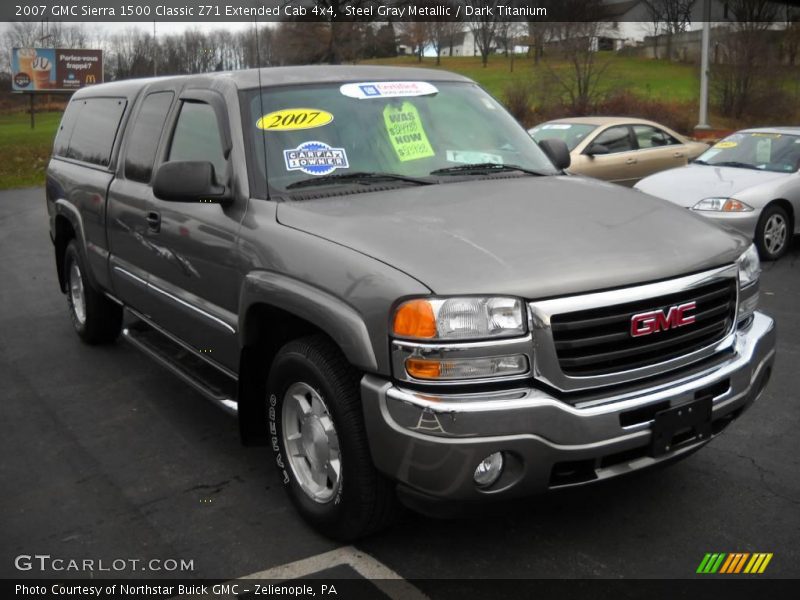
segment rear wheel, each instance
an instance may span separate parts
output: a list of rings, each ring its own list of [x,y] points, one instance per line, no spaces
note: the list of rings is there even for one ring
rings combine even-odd
[[[768,261],[776,260],[785,254],[789,247],[792,235],[791,222],[786,210],[778,204],[773,204],[766,207],[762,213],[756,228],[755,241],[762,259]]]
[[[306,520],[325,535],[341,541],[349,541],[382,529],[392,521],[397,505],[393,484],[376,470],[371,459],[360,403],[359,374],[349,365],[339,349],[327,337],[316,335],[289,342],[280,350],[271,367],[268,383],[268,410],[271,445],[278,471],[293,503]]]
[[[84,264],[76,242],[73,238],[67,246],[64,258],[64,275],[66,279],[67,297],[70,316],[75,330],[84,342],[91,344],[98,344],[112,342],[117,338],[121,330],[122,320],[122,308],[92,287],[87,278]]]

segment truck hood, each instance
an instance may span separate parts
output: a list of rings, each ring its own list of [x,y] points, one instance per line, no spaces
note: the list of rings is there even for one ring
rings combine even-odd
[[[709,165],[690,165],[654,174],[641,180],[635,187],[642,191],[667,200],[685,208],[690,208],[702,199],[712,197],[732,197],[748,189],[768,182],[787,177],[787,174],[774,172],[732,167],[717,167]]]
[[[506,294],[530,299],[573,294],[670,278],[734,262],[750,243],[744,237],[732,235],[704,219],[671,204],[632,190],[582,177],[519,177],[412,187],[280,203],[277,214],[279,223],[354,249],[411,275],[437,294]]]

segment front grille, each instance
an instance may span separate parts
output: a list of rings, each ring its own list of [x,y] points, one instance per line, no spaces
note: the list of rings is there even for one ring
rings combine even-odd
[[[552,334],[560,367],[564,374],[572,376],[597,376],[644,367],[680,357],[720,341],[731,330],[736,311],[736,279],[723,279],[703,286],[655,298],[594,309],[555,315],[551,317]],[[631,336],[631,318],[638,313],[661,310],[692,301],[696,302],[696,308],[690,313],[696,317],[694,323],[639,337]]]

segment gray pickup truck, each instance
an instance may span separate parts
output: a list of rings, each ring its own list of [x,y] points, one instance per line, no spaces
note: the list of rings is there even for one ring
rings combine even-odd
[[[114,82],[76,91],[63,116],[47,173],[47,202],[58,277],[76,331],[86,343],[108,343],[121,335],[238,419],[244,444],[270,446],[278,473],[296,507],[317,529],[337,539],[354,539],[389,523],[399,503],[430,511],[597,482],[686,456],[720,433],[762,393],[774,364],[774,321],[757,311],[759,262],[751,242],[669,203],[610,184],[563,174],[570,161],[563,143],[533,141],[496,100],[469,79],[439,70],[327,66],[271,69]]]

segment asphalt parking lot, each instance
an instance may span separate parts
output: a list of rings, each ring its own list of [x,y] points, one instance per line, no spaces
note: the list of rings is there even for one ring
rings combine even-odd
[[[0,192],[0,411],[3,433],[0,437],[0,501],[0,578],[87,575],[16,570],[14,557],[24,554],[83,559],[189,559],[195,569],[185,573],[149,572],[146,576],[232,579],[337,550],[336,544],[316,534],[298,517],[281,488],[265,448],[241,448],[236,422],[123,341],[111,347],[88,347],[73,333],[64,299],[57,286],[42,189]],[[764,577],[800,577],[800,263],[800,242],[791,253],[779,262],[765,265],[761,286],[762,309],[778,321],[779,346],[773,378],[764,396],[749,412],[699,453],[668,468],[586,489],[522,501],[468,520],[436,520],[408,513],[396,527],[345,550],[405,578],[691,578],[706,552],[774,552]],[[430,589],[428,594],[437,598],[442,588]]]

